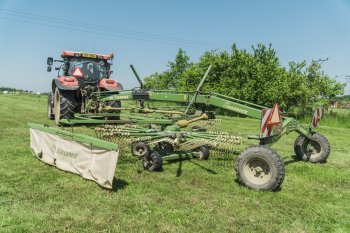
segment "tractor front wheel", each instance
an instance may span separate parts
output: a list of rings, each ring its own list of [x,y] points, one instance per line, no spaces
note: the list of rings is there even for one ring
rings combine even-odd
[[[51,93],[49,93],[48,98],[47,109],[48,119],[53,120],[54,118],[54,113],[53,108],[54,106],[53,101],[54,103],[53,98],[53,94]]]
[[[330,145],[326,137],[318,133],[313,133],[311,136],[311,140],[301,135],[297,138],[294,144],[294,149],[296,156],[297,159],[313,163],[318,163],[325,162],[328,157],[330,153]]]
[[[153,151],[153,152],[149,154],[142,157],[142,163],[144,168],[149,171],[161,171],[162,169],[162,163],[163,163],[161,155],[157,151]]]
[[[55,123],[60,126],[60,120],[63,119],[70,119],[74,118],[75,100],[73,91],[69,91],[61,90],[56,87],[54,95],[54,113]]]
[[[272,149],[266,146],[258,145],[249,147],[243,151],[241,153],[238,157],[236,163],[236,171],[237,177],[239,182],[250,188],[263,191],[272,191],[278,188],[282,184],[285,175],[284,164],[282,160],[278,154]]]

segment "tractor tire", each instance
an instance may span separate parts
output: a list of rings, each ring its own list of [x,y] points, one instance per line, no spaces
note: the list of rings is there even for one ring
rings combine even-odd
[[[55,89],[54,98],[54,114],[55,122],[57,125],[61,125],[59,121],[62,119],[70,119],[74,118],[75,108],[75,103],[74,92],[72,91],[59,90],[58,88]]]
[[[277,189],[282,183],[284,179],[285,173],[284,165],[283,161],[277,153],[277,152],[267,146],[257,145],[249,147],[243,151],[241,153],[238,157],[236,163],[236,174],[239,182],[250,188],[262,191],[272,191]]]
[[[121,101],[113,100],[108,102],[108,106],[116,108],[120,108],[121,106]],[[113,117],[108,117],[108,120],[120,120],[120,116],[111,116]],[[119,110],[110,110],[109,113],[119,113],[120,115],[121,111]]]
[[[297,159],[313,163],[320,163],[325,162],[328,157],[330,154],[330,146],[329,142],[326,137],[318,133],[313,133],[311,136],[311,140],[308,139],[302,135],[299,136],[295,141],[294,145],[294,149],[296,156]]]
[[[142,164],[144,168],[145,169],[149,171],[161,171],[162,169],[162,163],[163,163],[161,155],[157,151],[153,151],[153,152],[146,156],[143,156],[142,159]]]
[[[142,142],[137,142],[132,144],[132,149],[131,151],[133,156],[141,157],[146,156],[148,156],[150,152],[150,147],[146,144]]]
[[[195,149],[194,151],[199,153],[199,155],[198,159],[201,160],[208,160],[209,156],[209,148],[205,146],[201,146],[201,147]]]
[[[49,93],[48,98],[47,109],[48,119],[53,120],[54,118],[54,109],[53,111],[54,104],[53,97],[52,93]]]

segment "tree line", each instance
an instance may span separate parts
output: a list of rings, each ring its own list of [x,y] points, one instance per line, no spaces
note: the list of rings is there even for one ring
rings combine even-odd
[[[6,91],[11,92],[29,92],[31,91],[19,89],[8,87],[0,87],[0,92]]]
[[[203,91],[219,93],[261,105],[270,107],[275,103],[279,103],[281,108],[286,112],[292,107],[302,107],[309,106],[317,102],[327,106],[330,99],[334,98],[338,95],[342,95],[346,84],[338,82],[325,73],[322,69],[321,64],[315,61],[308,64],[306,61],[298,62],[289,62],[288,67],[283,67],[280,61],[271,45],[258,44],[257,46],[252,46],[251,53],[244,49],[239,49],[234,43],[229,51],[221,51],[215,50],[206,52],[201,56],[197,62],[192,62],[190,58],[183,49],[179,49],[174,61],[169,61],[167,70],[162,73],[155,73],[145,78],[145,86],[150,89],[175,89],[181,91],[187,91],[194,90],[199,83],[201,78],[211,63],[212,68],[202,89]]]

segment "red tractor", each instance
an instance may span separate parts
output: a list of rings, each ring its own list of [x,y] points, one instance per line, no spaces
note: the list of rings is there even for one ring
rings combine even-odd
[[[72,119],[75,113],[92,113],[97,111],[100,106],[96,106],[98,102],[90,99],[91,93],[96,92],[123,90],[123,86],[117,81],[110,79],[112,72],[110,69],[114,57],[113,53],[106,55],[79,52],[63,51],[61,55],[62,60],[55,60],[51,57],[48,57],[47,62],[47,71],[51,72],[53,63],[57,62],[61,64],[54,69],[58,71],[58,76],[52,80],[52,93],[49,94],[48,99],[48,115],[49,119],[55,119],[56,125],[60,124],[60,119]],[[120,101],[111,101],[106,104],[114,108],[120,107]]]

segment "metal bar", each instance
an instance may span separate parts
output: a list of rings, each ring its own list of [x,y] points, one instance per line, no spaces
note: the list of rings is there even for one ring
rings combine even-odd
[[[251,106],[256,107],[260,109],[269,108],[264,106],[259,105],[246,101],[241,100],[233,97],[223,95],[218,93],[213,92],[209,94],[213,95],[226,99],[232,100],[236,102],[237,102]]]
[[[182,159],[191,159],[195,156],[194,155],[193,153],[183,152],[179,152],[179,153],[163,156],[162,155],[162,160],[165,161],[177,160]]]
[[[33,123],[27,123],[30,128],[45,132],[51,134],[56,135],[69,140],[73,140],[79,142],[102,148],[109,150],[115,150],[119,149],[117,144],[106,141],[89,136],[84,135],[80,134],[76,134],[65,130],[60,129]]]
[[[186,115],[188,111],[193,104],[193,103],[195,100],[199,92],[202,87],[203,83],[204,85],[205,80],[211,69],[212,65],[210,65],[205,73],[198,86],[195,93],[194,94],[188,106],[187,107],[186,111],[185,109],[185,113]]]
[[[99,100],[103,101],[118,100],[133,100],[132,91],[126,91],[128,92],[121,93],[117,94],[119,93],[113,93],[105,96],[101,96],[101,99]]]
[[[224,100],[223,98],[219,97],[211,96],[209,99],[209,105],[214,105],[212,106],[218,107],[229,110],[230,111],[238,113],[242,115],[245,115],[249,117],[257,119],[261,119],[262,114],[262,110],[247,106],[243,104],[237,103],[233,101],[229,100]]]
[[[135,69],[133,65],[131,64],[130,66],[139,83],[140,84],[140,88],[143,89],[143,85],[144,86],[142,81]]]

